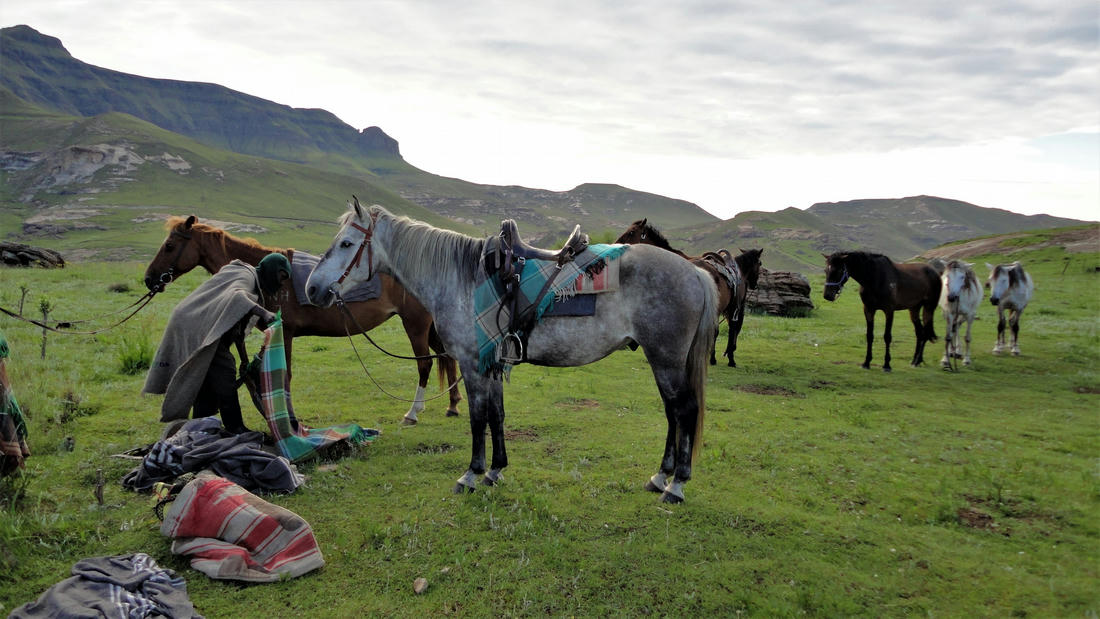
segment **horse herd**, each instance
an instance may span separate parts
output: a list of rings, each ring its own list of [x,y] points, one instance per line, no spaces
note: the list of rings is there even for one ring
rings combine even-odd
[[[419,371],[416,395],[402,423],[415,424],[422,409],[433,357],[440,360],[439,384],[450,392],[448,415],[458,415],[457,370],[465,383],[472,436],[471,462],[454,487],[455,492],[473,491],[478,484],[496,485],[506,464],[502,381],[479,372],[475,322],[474,294],[489,242],[391,214],[381,206],[362,207],[356,198],[341,220],[336,239],[301,283],[264,302],[271,310],[282,310],[288,381],[294,336],[348,336],[369,330],[397,314],[409,338]],[[667,424],[665,447],[657,472],[644,484],[647,490],[660,493],[662,502],[680,503],[703,432],[706,366],[713,363],[719,316],[729,322],[729,339],[724,355],[732,367],[748,289],[756,287],[761,267],[762,249],[747,250],[735,256],[724,250],[691,257],[670,247],[666,239],[644,219],[634,223],[616,242],[635,245],[618,258],[618,288],[600,294],[592,316],[544,319],[527,336],[524,362],[557,367],[585,365],[624,348],[643,349],[664,404]],[[969,364],[970,325],[983,293],[969,265],[953,260],[937,269],[925,264],[897,264],[880,255],[861,252],[839,252],[826,257],[825,299],[834,300],[850,277],[860,283],[867,328],[867,353],[862,367],[870,366],[875,311],[885,312],[885,370],[890,371],[889,343],[894,311],[908,308],[918,337],[912,364],[921,364],[925,342],[935,341],[932,312],[940,303],[948,325],[944,366],[958,356],[958,329],[967,323],[965,363]],[[270,252],[282,252],[293,260],[293,250],[264,246],[251,239],[241,239],[191,217],[169,219],[167,237],[145,271],[145,284],[155,292],[197,266],[213,274],[235,258],[254,265]],[[1019,319],[1033,288],[1030,277],[1018,263],[995,266],[987,284],[999,315],[997,353],[1004,349],[1005,312],[1009,312],[1013,354],[1018,354]],[[381,284],[378,298],[355,302],[342,300],[349,290],[377,275]],[[492,460],[486,464],[486,429],[492,443]]]

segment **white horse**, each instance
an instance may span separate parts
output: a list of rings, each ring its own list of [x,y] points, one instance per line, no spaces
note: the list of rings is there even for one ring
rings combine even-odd
[[[545,318],[530,331],[527,345],[519,350],[524,361],[537,365],[561,367],[589,364],[623,348],[642,347],[664,404],[667,426],[665,448],[658,471],[644,487],[662,493],[662,502],[682,502],[684,483],[691,479],[692,460],[701,441],[705,403],[705,378],[717,323],[717,290],[711,276],[673,253],[648,245],[632,245],[618,257],[619,289],[602,292],[593,316]],[[498,243],[490,244],[493,239],[476,239],[392,214],[377,205],[363,209],[355,199],[334,240],[308,279],[307,294],[314,303],[327,307],[345,290],[377,273],[390,273],[429,309],[448,354],[458,361],[468,393],[472,446],[471,463],[454,488],[456,492],[471,491],[482,474],[486,485],[495,485],[508,462],[505,449],[503,394],[501,378],[481,370],[478,315],[500,317],[500,309],[476,307],[480,275],[490,263],[499,265]],[[492,442],[492,460],[486,473],[486,426]]]
[[[945,264],[942,274],[942,290],[939,302],[946,322],[945,353],[940,365],[950,370],[952,359],[963,358],[964,365],[968,366],[972,363],[970,351],[972,324],[976,317],[978,307],[983,297],[982,287],[976,277],[971,264],[957,260],[953,260]],[[965,341],[965,353],[960,356],[959,328],[965,322],[966,326]]]
[[[1013,355],[1019,355],[1018,336],[1020,316],[1032,297],[1034,286],[1031,276],[1026,273],[1020,262],[1016,261],[1010,264],[994,265],[986,263],[991,272],[985,286],[991,290],[990,302],[998,308],[998,332],[996,344],[992,351],[995,355],[1003,352],[1005,345],[1005,329],[1006,325],[1005,312],[1007,311],[1012,333],[1011,351]]]

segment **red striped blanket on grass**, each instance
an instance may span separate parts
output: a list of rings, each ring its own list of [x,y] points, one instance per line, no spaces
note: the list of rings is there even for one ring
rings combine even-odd
[[[161,528],[161,533],[173,539],[171,549],[172,553],[190,556],[192,567],[212,578],[260,582],[273,582],[285,577],[295,577],[323,566],[324,561],[310,525],[293,512],[267,502],[226,479],[204,471],[185,486],[166,513]]]
[[[301,462],[338,443],[362,444],[370,441],[380,434],[378,430],[360,427],[356,424],[347,424],[321,428],[310,428],[300,423],[294,414],[286,379],[286,363],[281,314],[264,333],[264,345],[256,356],[260,363],[260,394],[261,406],[280,453],[292,462]]]

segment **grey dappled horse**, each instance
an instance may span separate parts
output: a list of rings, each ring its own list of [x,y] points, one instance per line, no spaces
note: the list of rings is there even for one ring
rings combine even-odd
[[[1018,343],[1019,322],[1022,313],[1028,304],[1034,292],[1034,284],[1030,275],[1026,273],[1020,261],[1009,264],[993,265],[986,263],[991,272],[985,286],[990,289],[990,302],[997,307],[998,319],[998,329],[997,340],[992,352],[996,354],[1002,353],[1005,347],[1006,312],[1012,333],[1011,352],[1014,356],[1020,354]]]
[[[665,449],[658,472],[646,483],[646,489],[662,493],[662,502],[682,502],[683,484],[691,478],[692,457],[701,446],[707,365],[717,325],[716,288],[710,276],[674,254],[649,246],[634,246],[619,257],[619,290],[600,293],[594,317],[546,317],[530,332],[525,361],[538,365],[562,367],[589,364],[623,348],[641,346],[650,365],[666,410],[667,430]],[[307,281],[307,295],[320,306],[333,303],[337,294],[376,273],[390,273],[422,301],[435,318],[435,325],[449,354],[458,361],[466,385],[472,435],[472,455],[468,470],[459,478],[454,492],[472,491],[482,473],[485,485],[495,485],[508,462],[505,449],[502,380],[478,373],[478,347],[475,334],[474,292],[485,241],[388,213],[382,206],[361,207],[356,199],[341,221],[340,230]],[[487,424],[491,434],[492,462],[486,475],[485,432]]]
[[[952,359],[963,358],[964,365],[968,366],[972,363],[970,351],[972,323],[976,318],[978,308],[983,296],[983,291],[970,264],[959,260],[951,260],[945,264],[941,277],[942,285],[940,304],[946,324],[945,345],[945,354],[940,363],[944,368],[952,369]],[[965,354],[960,355],[959,331],[964,321],[966,325],[965,342]]]

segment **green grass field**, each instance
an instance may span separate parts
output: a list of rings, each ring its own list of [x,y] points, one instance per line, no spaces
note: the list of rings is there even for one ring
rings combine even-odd
[[[898,315],[894,332],[895,372],[862,371],[864,322],[854,282],[832,305],[821,299],[821,273],[811,273],[816,310],[806,319],[748,316],[737,354],[740,368],[713,367],[708,382],[705,443],[682,506],[662,505],[641,486],[658,465],[666,425],[657,392],[642,352],[621,352],[588,367],[563,369],[518,366],[505,390],[510,463],[502,485],[465,496],[449,492],[470,458],[468,417],[444,418],[444,399],[431,402],[415,428],[398,425],[407,404],[384,397],[365,377],[347,340],[307,338],[295,345],[294,402],[308,425],[356,422],[385,432],[375,442],[345,459],[303,465],[309,481],[294,494],[265,497],[310,521],[328,564],[316,573],[274,584],[248,585],[210,580],[170,553],[147,496],[124,491],[117,482],[134,463],[109,456],[159,438],[159,399],[140,395],[143,376],[121,373],[123,359],[135,346],[156,345],[171,307],[206,276],[191,272],[125,327],[93,337],[50,335],[43,361],[40,330],[1,316],[0,323],[13,351],[8,374],[30,418],[30,456],[24,476],[2,482],[0,530],[0,611],[9,612],[68,576],[72,563],[87,557],[143,551],[184,576],[197,610],[209,617],[500,615],[843,616],[1095,616],[1100,609],[1100,467],[1100,255],[1045,250],[1017,253],[1036,279],[1037,295],[1022,319],[1021,357],[994,357],[995,312],[986,300],[974,329],[974,364],[953,375],[938,368],[943,342],[928,345],[928,366],[910,368],[914,334],[906,316]],[[35,315],[43,297],[54,306],[54,318],[79,318],[121,308],[141,293],[142,263],[73,264],[63,270],[1,270],[0,306],[15,308],[26,286],[25,314]],[[413,363],[386,358],[360,339],[355,344],[384,388],[411,398],[416,376]],[[396,353],[410,351],[398,321],[390,321],[373,333]],[[92,496],[98,468],[108,479],[103,507]],[[418,576],[430,582],[422,596],[411,590]],[[262,427],[258,413],[245,411],[251,427]],[[111,292],[108,287],[126,283],[131,292]],[[76,441],[72,452],[61,447],[68,435]],[[881,366],[881,339],[872,364]]]

